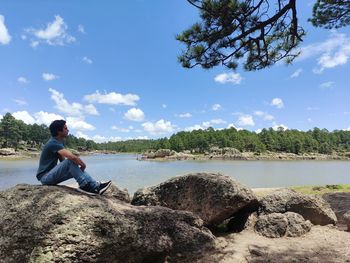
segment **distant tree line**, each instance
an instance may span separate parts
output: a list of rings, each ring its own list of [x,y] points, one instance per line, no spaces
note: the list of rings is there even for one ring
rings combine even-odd
[[[131,140],[115,142],[97,143],[93,141],[69,135],[65,143],[67,147],[75,149],[92,150],[101,150],[123,152],[143,152],[147,150],[168,149],[174,150],[179,152],[187,150],[193,153],[204,153],[214,146],[221,148],[230,147],[235,148],[241,151],[258,152],[283,152],[299,154],[306,153],[318,153],[329,154],[333,152],[350,152],[350,131],[338,130],[330,132],[326,129],[315,128],[306,132],[297,130],[279,128],[277,131],[271,128],[263,130],[259,133],[232,128],[220,130],[216,130],[211,127],[205,130],[195,130],[188,132],[182,131],[175,134],[168,138],[162,138],[155,140]],[[9,112],[0,121],[0,145],[2,148],[9,147],[18,148],[23,142],[30,147],[40,148],[50,137],[48,126],[35,124],[29,125],[20,120],[15,119]]]
[[[0,121],[0,144],[1,148],[6,148],[8,147],[17,149],[22,147],[31,148],[35,148],[40,149],[43,143],[44,143],[51,137],[50,132],[47,126],[43,124],[40,125],[36,124],[25,124],[22,120],[18,120],[11,115],[10,113],[6,113]],[[66,146],[70,148],[77,149],[80,147],[88,150],[92,150],[97,149],[97,145],[94,141],[90,140],[86,140],[83,138],[78,138],[70,134],[66,140]]]

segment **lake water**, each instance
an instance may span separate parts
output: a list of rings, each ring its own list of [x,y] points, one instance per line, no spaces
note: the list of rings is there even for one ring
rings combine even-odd
[[[170,178],[177,175],[182,175],[193,172],[219,172],[233,177],[242,183],[252,188],[263,187],[276,187],[306,185],[343,184],[350,184],[350,161],[217,161],[213,160],[207,161],[140,161],[136,160],[137,155],[123,154],[115,154],[111,155],[101,155],[83,156],[82,158],[87,165],[86,171],[98,180],[112,180],[120,187],[127,188],[131,195],[139,188],[157,184]],[[6,189],[20,183],[35,184],[39,183],[35,176],[38,163],[38,159],[31,159],[27,160],[14,160],[8,161],[0,160],[0,190]],[[64,183],[66,184],[75,184],[73,179]]]

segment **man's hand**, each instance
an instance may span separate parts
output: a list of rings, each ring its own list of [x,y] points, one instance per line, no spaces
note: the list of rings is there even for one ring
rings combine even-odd
[[[84,171],[86,168],[86,164],[78,157],[68,150],[67,149],[63,149],[59,151],[58,152],[58,153],[61,157],[66,158],[70,160],[79,166],[82,171]]]
[[[84,172],[84,171],[86,167],[86,165],[83,161],[82,163],[84,164],[80,165],[80,169]]]

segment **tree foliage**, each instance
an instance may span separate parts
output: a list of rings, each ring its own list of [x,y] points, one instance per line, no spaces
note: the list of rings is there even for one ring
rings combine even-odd
[[[191,68],[198,65],[204,68],[213,68],[219,64],[231,69],[236,69],[240,61],[245,69],[249,71],[262,69],[270,66],[281,60],[290,63],[300,54],[296,48],[300,43],[305,35],[303,28],[299,26],[296,5],[296,0],[186,0],[199,10],[201,20],[188,29],[177,35],[176,39],[185,44],[186,48],[179,57],[179,62],[186,68]],[[350,23],[350,0],[343,1],[337,0],[318,0],[314,7],[311,22],[316,26],[322,26],[326,28],[341,27]]]
[[[330,154],[333,152],[350,152],[350,131],[338,130],[331,132],[325,129],[315,128],[306,132],[295,130],[285,130],[282,128],[275,130],[271,128],[263,130],[259,133],[252,132],[247,130],[238,130],[233,128],[217,130],[210,127],[205,130],[182,131],[172,135],[169,139],[165,137],[155,140],[133,140],[99,143],[70,135],[66,138],[65,145],[69,148],[80,150],[96,150],[126,152],[143,152],[148,150],[167,149],[178,151],[189,151],[193,153],[203,153],[208,151],[213,147],[217,147],[222,149],[227,147],[234,148],[242,152],[246,151],[259,153],[268,151],[275,152],[283,152],[299,154],[308,153],[317,153]],[[22,121],[16,119],[8,112],[0,121],[0,147],[12,147],[17,148],[21,141],[26,141],[27,146],[39,148],[51,137],[47,126],[34,124],[29,126]]]
[[[323,27],[329,29],[336,28],[340,28],[350,24],[350,0],[317,0],[317,1],[313,8],[313,18],[310,20],[314,26],[319,27]]]

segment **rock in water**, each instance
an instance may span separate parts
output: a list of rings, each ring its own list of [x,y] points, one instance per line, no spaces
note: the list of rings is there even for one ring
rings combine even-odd
[[[168,259],[176,262],[178,257],[185,257],[195,251],[211,244],[215,237],[203,225],[203,221],[189,212],[177,211],[162,207],[136,207],[116,199],[103,196],[91,196],[80,193],[68,187],[60,186],[43,186],[19,185],[13,188],[0,192],[0,262],[159,262],[163,262]]]
[[[302,215],[304,219],[308,220],[312,223],[316,225],[336,224],[337,220],[336,216],[330,206],[325,200],[318,196],[304,195],[296,192],[296,191],[288,189],[280,189],[266,196],[260,200],[261,204],[261,212],[266,213],[275,213],[294,212]]]
[[[189,175],[175,177],[156,186],[141,189],[136,192],[133,197],[132,204],[137,205],[155,205],[167,207],[176,210],[183,210],[190,211],[202,218],[206,226],[214,226],[229,218],[238,212],[242,213],[243,210],[248,211],[253,211],[257,209],[258,203],[257,199],[252,190],[242,185],[230,177],[217,173],[194,173]]]

